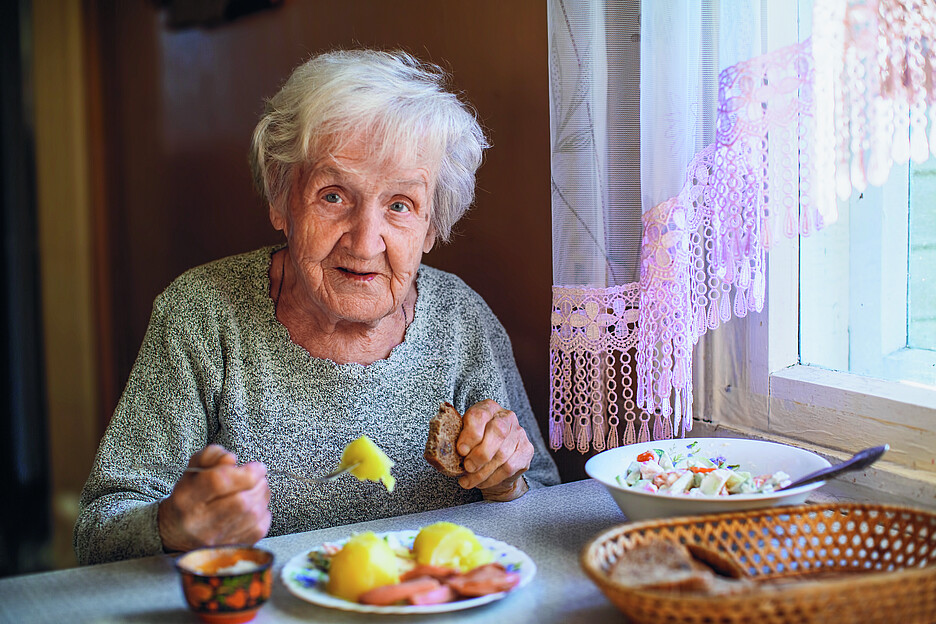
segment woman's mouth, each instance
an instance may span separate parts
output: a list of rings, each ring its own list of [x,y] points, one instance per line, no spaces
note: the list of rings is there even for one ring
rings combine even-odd
[[[370,281],[374,279],[377,275],[377,273],[371,272],[359,272],[343,267],[338,267],[339,271],[350,278],[355,280],[366,281]]]

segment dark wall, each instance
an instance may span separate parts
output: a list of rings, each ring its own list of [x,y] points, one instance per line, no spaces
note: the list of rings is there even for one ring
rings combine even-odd
[[[41,305],[34,158],[35,129],[33,123],[32,66],[28,43],[32,34],[30,2],[21,0],[0,3],[0,259],[0,391],[0,475],[6,512],[0,515],[0,576],[45,570],[50,565],[50,554],[46,546],[51,533],[49,455],[47,439]]]
[[[476,205],[459,225],[453,243],[433,250],[424,262],[460,275],[488,301],[512,338],[515,355],[535,411],[545,430],[548,406],[548,353],[551,271],[547,41],[546,8],[541,0],[473,0],[467,3],[430,0],[344,0],[340,2],[285,1],[281,6],[209,27],[169,28],[167,10],[150,1],[99,0],[92,11],[99,80],[96,105],[103,138],[97,188],[98,201],[105,206],[98,223],[104,269],[99,302],[111,331],[102,344],[102,363],[112,362],[104,384],[104,423],[117,399],[142,338],[154,298],[175,276],[192,266],[280,240],[268,222],[266,208],[252,189],[246,158],[250,136],[265,99],[273,94],[292,68],[313,53],[337,47],[402,48],[451,70],[456,85],[478,109],[494,145],[479,173]]]

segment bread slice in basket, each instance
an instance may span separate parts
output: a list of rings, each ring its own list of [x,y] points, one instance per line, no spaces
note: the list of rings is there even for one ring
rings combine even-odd
[[[424,455],[426,461],[443,474],[450,477],[459,477],[465,474],[462,456],[457,453],[456,444],[463,426],[462,417],[452,404],[445,402],[440,405],[438,412],[429,422],[429,430]]]
[[[609,569],[609,577],[612,582],[634,589],[661,591],[698,593],[709,595],[728,595],[750,588],[750,580],[737,577],[741,572],[731,566],[720,565],[722,561],[711,561],[711,557],[702,548],[698,554],[707,561],[702,561],[694,555],[696,547],[692,551],[683,544],[670,540],[654,539],[629,550]]]

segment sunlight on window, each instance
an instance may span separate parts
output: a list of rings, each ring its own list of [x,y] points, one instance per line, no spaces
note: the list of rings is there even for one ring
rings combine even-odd
[[[883,187],[869,187],[840,205],[840,220],[811,237],[800,240],[800,363],[894,381],[909,381],[936,387],[936,157],[923,163],[895,166]]]
[[[923,163],[912,166],[910,176],[910,245],[909,268],[909,312],[908,347],[920,349],[936,350],[936,156]]]

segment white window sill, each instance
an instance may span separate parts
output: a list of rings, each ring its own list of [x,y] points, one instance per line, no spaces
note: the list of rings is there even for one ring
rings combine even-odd
[[[936,474],[934,451],[936,447],[936,431],[930,424],[936,411],[936,391],[929,387],[906,382],[894,382],[808,366],[793,366],[770,374],[768,429],[771,433],[812,443],[821,448],[856,450],[886,443],[891,445],[890,461],[905,468]],[[847,438],[847,447],[842,443]]]
[[[770,392],[772,397],[785,400],[796,400],[802,403],[812,399],[819,405],[828,405],[842,409],[854,406],[841,404],[841,395],[852,394],[858,397],[849,400],[850,404],[866,401],[870,403],[879,402],[892,403],[891,407],[901,410],[914,409],[923,415],[936,409],[936,389],[928,385],[909,382],[892,381],[826,369],[814,366],[797,365],[782,369],[771,374]],[[805,383],[814,390],[806,395],[800,390],[791,390],[791,385]]]

